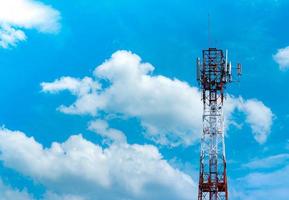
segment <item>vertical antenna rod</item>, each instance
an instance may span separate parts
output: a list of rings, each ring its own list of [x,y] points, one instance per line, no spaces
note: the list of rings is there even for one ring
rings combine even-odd
[[[210,27],[210,15],[208,12],[208,47],[210,47],[210,42],[211,38],[209,37],[211,37],[210,33],[211,35],[210,30],[211,32]]]

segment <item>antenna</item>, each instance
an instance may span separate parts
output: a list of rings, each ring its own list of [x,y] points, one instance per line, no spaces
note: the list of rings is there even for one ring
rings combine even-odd
[[[199,82],[201,79],[201,63],[200,58],[197,58],[196,65],[197,63],[197,81]]]
[[[228,59],[228,51],[226,48],[225,53],[225,73],[227,71]]]
[[[235,69],[237,69],[237,75],[240,76],[242,72],[241,64],[236,65],[238,66],[234,68],[228,58],[228,50],[224,54],[223,50],[215,48],[209,48],[202,51],[202,60],[197,59],[197,80],[198,80],[202,91],[203,111],[203,132],[201,138],[200,168],[199,177],[199,185],[198,200],[228,200],[228,190],[225,149],[225,140],[224,119],[223,110],[226,86],[230,83],[235,81],[233,78],[235,74]]]
[[[208,13],[208,47],[210,47],[211,43],[210,39],[211,41],[211,35],[210,30],[211,32],[210,27],[210,13]]]
[[[242,75],[242,66],[239,62],[237,65],[237,75],[240,76]]]

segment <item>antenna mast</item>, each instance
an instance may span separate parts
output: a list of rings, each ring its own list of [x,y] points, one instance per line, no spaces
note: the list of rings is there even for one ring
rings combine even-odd
[[[210,45],[211,35],[209,34],[211,34],[210,30],[211,32],[210,27],[210,13],[208,13],[208,47],[210,47]]]
[[[198,200],[228,200],[228,189],[226,169],[225,144],[224,135],[224,118],[223,113],[224,93],[227,84],[233,81],[231,62],[228,61],[228,54],[227,49],[224,55],[224,51],[216,48],[210,48],[202,51],[202,60],[197,57],[197,80],[200,84],[202,90],[203,112],[203,131],[201,139],[200,165],[199,180],[199,185]],[[240,77],[242,71],[240,63],[237,66],[237,73]]]

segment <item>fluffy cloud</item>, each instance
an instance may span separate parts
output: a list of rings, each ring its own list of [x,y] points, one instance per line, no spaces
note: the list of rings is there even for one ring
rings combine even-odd
[[[273,59],[278,63],[281,70],[285,70],[289,68],[289,46],[284,48],[278,49],[277,53],[273,55]]]
[[[13,28],[9,25],[4,24],[0,29],[0,46],[3,48],[8,48],[10,46],[16,46],[18,42],[26,40],[26,36],[24,32],[20,30],[17,30]]]
[[[273,114],[270,108],[266,107],[261,101],[256,100],[252,99],[254,100],[249,100],[245,101],[245,102],[241,108],[246,114],[246,120],[250,125],[253,131],[254,136],[257,141],[262,144],[266,141],[272,125]]]
[[[94,120],[96,121],[92,121],[89,125],[89,130],[96,132],[98,134],[104,138],[110,140],[111,142],[126,143],[126,137],[124,133],[120,131],[109,127],[108,123],[106,121],[102,120]]]
[[[237,98],[231,97],[229,97],[225,105],[225,112],[227,120],[230,124],[231,113],[232,114],[234,110],[237,110],[241,112],[245,113],[246,118],[246,122],[250,125],[255,139],[258,143],[263,144],[267,140],[269,133],[270,135],[271,128],[273,121],[274,115],[270,108],[264,105],[264,103],[256,99],[253,99],[245,100],[241,97]]]
[[[190,87],[187,83],[174,79],[170,79],[161,75],[157,76],[149,75],[153,72],[154,67],[148,63],[142,63],[140,57],[127,51],[118,51],[112,55],[112,57],[94,70],[95,77],[100,81],[109,81],[109,86],[105,88],[100,88],[100,83],[96,80],[94,88],[91,87],[92,83],[90,78],[88,82],[87,77],[81,80],[69,77],[63,77],[51,83],[42,83],[43,92],[57,92],[66,89],[70,91],[77,96],[76,102],[69,106],[61,106],[60,110],[65,113],[72,114],[89,114],[95,116],[98,112],[103,111],[107,113],[112,113],[116,115],[123,115],[129,117],[137,117],[141,119],[141,124],[145,129],[147,135],[155,141],[161,144],[177,144],[181,143],[188,144],[196,140],[199,136],[202,124],[201,119],[202,111],[201,98],[197,88]]]
[[[26,36],[23,29],[35,29],[41,32],[46,33],[54,33],[58,31],[60,27],[59,21],[60,15],[58,11],[47,5],[38,1],[32,0],[0,0],[0,46],[3,48],[7,48],[10,46],[15,46],[18,42],[26,40]]]
[[[151,199],[178,199],[187,200],[192,199],[196,193],[196,185],[189,176],[170,166],[162,157],[157,148],[150,145],[130,145],[125,143],[119,144],[113,144],[106,148],[94,144],[86,140],[80,135],[71,136],[68,140],[63,143],[53,143],[50,148],[44,148],[32,138],[27,137],[24,133],[17,131],[12,131],[2,128],[0,131],[0,159],[6,167],[13,169],[23,174],[44,185],[48,191],[45,198],[53,200],[62,199],[88,200],[107,199],[113,200],[126,199],[142,200]]]
[[[9,186],[5,185],[0,179],[0,192],[1,200],[33,200],[33,198],[25,191],[21,191],[17,189],[14,189]]]
[[[182,144],[187,145],[191,144],[199,138],[201,132],[202,122],[202,105],[200,91],[195,87],[191,87],[187,83],[176,79],[172,79],[159,75],[152,75],[154,68],[151,64],[142,62],[140,57],[127,51],[117,51],[112,57],[96,68],[94,72],[95,79],[87,77],[80,79],[69,77],[62,77],[50,83],[42,83],[42,91],[47,92],[56,93],[63,90],[67,90],[77,97],[76,101],[69,106],[61,105],[58,110],[68,114],[87,114],[96,117],[102,112],[116,116],[135,117],[139,118],[145,131],[145,135],[156,142],[163,145],[177,145]],[[234,110],[238,109],[246,114],[247,118],[247,122],[251,125],[256,140],[261,143],[265,141],[272,125],[272,111],[261,102],[257,100],[244,100],[240,98],[229,97],[225,109],[226,119],[229,120]],[[100,83],[103,83],[103,88]]]
[[[58,80],[57,80],[52,83],[42,83],[42,90],[46,92],[48,91],[52,93],[56,93],[63,90],[69,90],[73,95],[77,96],[77,101],[72,105],[68,107],[64,106],[60,106],[59,110],[65,113],[70,114],[90,114],[94,116],[97,114],[98,109],[104,107],[103,103],[104,103],[99,97],[98,99],[97,91],[102,88],[101,87],[99,83],[94,81],[93,79],[88,77],[84,77],[83,79],[78,79],[70,77],[63,77]]]
[[[43,90],[45,91],[49,91],[53,93],[56,93],[62,90],[68,90],[74,94],[80,97],[85,95],[88,93],[94,93],[99,89],[101,89],[101,86],[91,78],[87,77],[82,78],[84,79],[79,79],[68,77],[64,77],[59,80],[57,80],[52,84],[42,84]]]

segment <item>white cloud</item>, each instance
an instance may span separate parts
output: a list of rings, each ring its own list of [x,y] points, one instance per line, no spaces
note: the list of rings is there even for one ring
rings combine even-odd
[[[84,77],[83,79],[77,79],[69,77],[63,77],[60,79],[55,81],[53,84],[51,83],[42,84],[43,90],[45,91],[49,91],[53,93],[56,93],[62,90],[68,90],[74,94],[74,95],[83,96],[87,94],[88,93],[94,93],[99,89],[101,89],[101,86],[96,82],[92,79],[88,77]]]
[[[289,46],[284,48],[278,49],[277,53],[273,55],[273,59],[279,64],[279,68],[282,70],[285,70],[289,68]]]
[[[57,194],[54,193],[49,191],[49,192],[46,193],[44,197],[44,200],[86,200],[88,199],[81,196],[74,195],[64,194],[61,195]]]
[[[248,188],[252,188],[269,187],[278,187],[283,185],[287,185],[288,187],[289,181],[289,166],[285,166],[287,167],[271,172],[267,173],[252,173],[243,178],[244,184],[246,184]],[[286,180],[281,180],[284,179]]]
[[[157,76],[150,75],[154,69],[149,63],[142,63],[140,57],[127,51],[118,51],[112,55],[112,57],[97,68],[94,73],[96,78],[100,80],[108,80],[109,86],[100,90],[91,90],[88,92],[80,94],[76,92],[77,98],[76,102],[69,106],[61,106],[60,110],[65,113],[74,114],[87,114],[96,115],[101,111],[129,117],[137,117],[141,119],[141,124],[145,129],[148,136],[160,144],[189,144],[194,141],[199,137],[202,123],[201,122],[202,108],[200,95],[197,88],[190,87],[187,83],[174,79],[170,79],[161,75]],[[75,94],[76,89],[71,89],[71,86],[62,87],[69,77],[63,77],[52,83],[42,83],[43,92],[54,92],[66,89]],[[83,87],[84,79],[80,80],[79,79],[69,78],[73,82],[78,82],[79,87]]]
[[[25,190],[21,191],[19,189],[15,189],[11,187],[6,185],[0,179],[0,194],[1,200],[33,200],[33,197],[26,192]]]
[[[10,46],[15,46],[17,43],[26,39],[26,36],[23,30],[26,29],[35,29],[40,32],[47,33],[57,33],[60,27],[59,21],[60,19],[60,13],[54,9],[50,6],[35,0],[0,0],[0,44],[2,48],[7,48]]]
[[[38,30],[38,31],[51,33],[52,32],[56,32],[59,30],[60,26],[59,22],[60,14],[57,10],[54,9],[50,6],[35,0],[0,0],[0,23],[5,23],[9,24],[13,26],[21,27],[29,29],[34,28]]]
[[[226,120],[228,124],[232,123],[236,123],[235,122],[231,122],[232,118],[232,113],[236,110],[237,110],[244,113],[246,117],[246,121],[250,126],[252,130],[254,137],[257,142],[261,144],[265,143],[271,131],[274,115],[270,108],[264,105],[264,103],[256,99],[251,99],[245,100],[241,97],[237,98],[233,97],[230,96],[226,101],[225,103],[224,110]]]
[[[231,198],[235,200],[244,200],[242,199],[250,200],[257,200],[261,199],[266,200],[276,199],[281,200],[287,200],[289,193],[288,187],[289,181],[289,165],[284,167],[270,172],[259,173],[261,172],[256,173],[256,172],[251,173],[244,177],[237,180],[231,182],[231,185],[234,185],[234,188],[231,193]]]
[[[251,99],[246,101],[242,104],[240,109],[244,111],[246,114],[246,120],[250,125],[252,129],[256,141],[262,144],[266,141],[269,134],[270,134],[273,118],[273,114],[270,108],[266,107],[262,102],[255,99]]]
[[[0,46],[3,48],[8,48],[10,46],[16,46],[18,42],[20,42],[26,40],[26,36],[24,32],[21,30],[17,30],[13,28],[9,25],[2,25],[2,27],[0,29]]]
[[[72,104],[68,106],[60,106],[60,111],[69,114],[86,114],[98,117],[98,113],[102,112],[116,116],[122,116],[135,118],[139,118],[145,131],[145,135],[159,144],[172,146],[182,144],[189,145],[198,139],[201,133],[202,123],[202,105],[200,91],[195,87],[191,87],[185,82],[159,75],[152,75],[154,68],[151,64],[142,62],[140,57],[127,51],[117,51],[112,57],[96,68],[94,72],[95,80],[87,77],[80,79],[69,77],[63,77],[50,83],[41,83],[43,92],[50,92],[55,93],[63,90],[67,90],[77,97],[76,101]],[[234,110],[238,109],[247,115],[247,121],[251,126],[256,140],[261,143],[265,141],[272,125],[272,111],[261,102],[257,100],[248,100],[246,101],[241,98],[234,98],[232,97],[228,99],[228,104],[225,108],[226,119],[229,119]],[[101,82],[105,82],[105,87],[101,87]],[[256,110],[256,117],[254,113]]]
[[[109,127],[108,123],[106,121],[102,120],[97,120],[90,122],[89,126],[89,130],[91,130],[95,132],[105,138],[108,139],[113,142],[124,143],[126,143],[126,137],[124,133],[120,131]]]
[[[71,136],[68,140],[63,143],[58,143],[54,142],[50,148],[44,148],[32,138],[27,137],[24,133],[17,131],[12,131],[2,128],[0,131],[0,159],[6,167],[16,170],[26,176],[30,177],[35,181],[44,185],[47,190],[46,198],[50,200],[59,199],[65,199],[97,200],[108,199],[112,200],[127,199],[142,200],[167,199],[172,200],[176,199],[185,200],[193,199],[196,194],[196,185],[189,176],[172,167],[164,160],[156,147],[149,145],[114,144],[106,148],[94,144],[86,140],[80,135]]]
[[[82,79],[78,79],[70,77],[63,77],[51,83],[43,83],[41,84],[43,92],[44,91],[48,91],[52,93],[56,93],[62,90],[69,90],[70,92],[78,97],[78,99],[74,104],[69,107],[64,106],[60,106],[59,110],[65,113],[70,114],[87,114],[96,115],[99,108],[104,107],[103,103],[99,97],[98,99],[97,90],[101,89],[101,87],[99,83],[95,82],[92,78],[86,77]]]
[[[268,169],[276,167],[283,165],[287,163],[289,164],[289,154],[280,154],[271,156],[261,159],[255,159],[250,162],[243,165],[245,167],[252,169]]]

